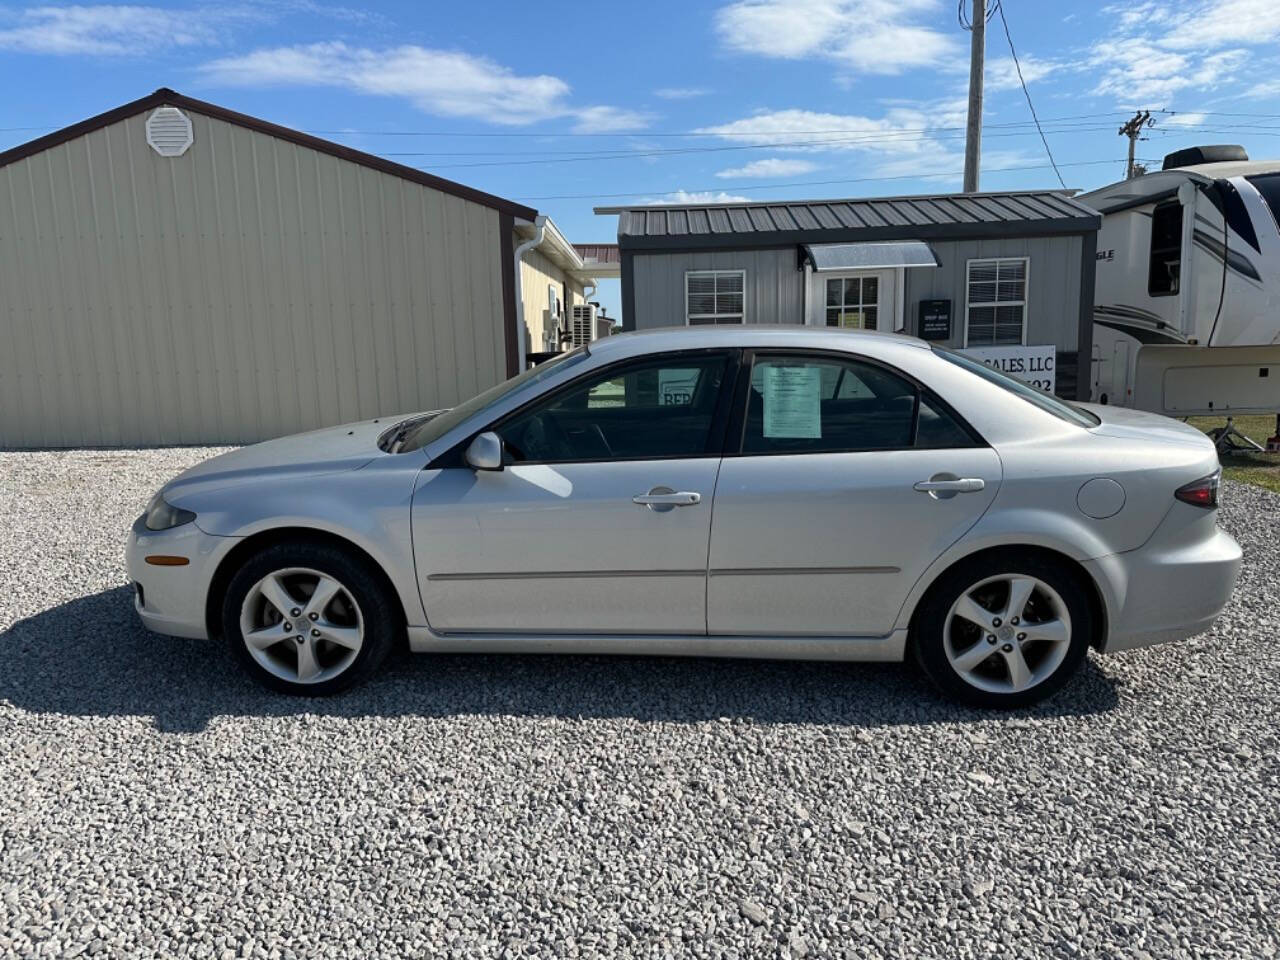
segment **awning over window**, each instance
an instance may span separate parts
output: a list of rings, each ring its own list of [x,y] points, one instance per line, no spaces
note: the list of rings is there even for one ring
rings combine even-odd
[[[811,263],[816,272],[859,269],[877,269],[899,267],[938,267],[938,260],[927,243],[916,240],[902,241],[889,241],[803,245],[804,257]]]

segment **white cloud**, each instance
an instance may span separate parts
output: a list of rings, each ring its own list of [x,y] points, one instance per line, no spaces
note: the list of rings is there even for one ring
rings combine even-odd
[[[130,5],[92,5],[59,7],[46,6],[29,8],[8,19],[11,25],[0,29],[0,48],[31,53],[66,55],[126,56],[155,52],[157,48],[209,46],[217,41],[219,24],[235,15]]]
[[[642,202],[648,204],[704,204],[752,202],[751,198],[742,195],[732,194],[722,191],[701,191],[691,192],[683,190],[678,190],[657,198],[653,198]]]
[[[1245,77],[1252,55],[1248,48],[1274,44],[1280,37],[1280,4],[1273,0],[1186,0],[1180,3],[1146,3],[1108,7],[1102,11],[1113,18],[1118,27],[1091,48],[1088,66],[1101,73],[1094,92],[1111,96],[1127,105],[1159,106],[1169,102],[1178,91],[1216,88]]]
[[[858,151],[890,153],[915,153],[927,145],[929,128],[938,126],[944,117],[925,109],[897,105],[880,118],[818,112],[795,108],[775,111],[767,111],[727,123],[701,128],[696,132],[716,135],[735,143],[769,145],[780,149],[805,152]]]
[[[663,87],[653,91],[654,95],[662,99],[675,100],[693,99],[707,95],[712,91],[708,89],[699,87]]]
[[[722,170],[716,173],[717,178],[765,178],[793,176],[808,173],[818,169],[817,164],[806,160],[777,158],[764,158],[741,166]]]
[[[1019,89],[1021,85],[1018,77],[1017,66],[1010,56],[986,61],[985,68],[985,89],[989,92]],[[1043,59],[1025,55],[1019,58],[1022,78],[1028,86],[1066,69],[1068,65],[1060,61]]]
[[[910,68],[931,67],[963,57],[962,48],[940,15],[945,5],[939,0],[737,0],[716,12],[715,28],[723,44],[733,51],[781,59],[825,58],[859,74],[896,74]],[[941,29],[921,23],[926,18]]]
[[[579,131],[615,131],[640,128],[648,123],[647,115],[611,106],[577,106],[569,102],[570,87],[564,80],[548,74],[522,75],[488,58],[461,52],[407,45],[381,50],[335,42],[255,50],[247,54],[214,60],[201,68],[207,79],[221,84],[244,86],[296,85],[341,87],[368,94],[404,98],[424,112],[440,116],[475,118],[503,125],[524,125],[552,119],[570,119]]]
[[[1202,125],[1207,120],[1207,114],[1200,112],[1183,112],[1167,117],[1161,117],[1159,124],[1162,129],[1193,127]]]

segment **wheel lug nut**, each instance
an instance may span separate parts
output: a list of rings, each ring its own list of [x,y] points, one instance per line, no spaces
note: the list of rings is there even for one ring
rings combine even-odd
[[[988,634],[986,638],[988,643],[994,645],[997,641],[997,637],[993,634]]]
[[[1013,650],[1013,645],[1008,643],[1007,643],[1002,646],[1002,651],[1006,653],[1011,653]]]
[[[999,628],[1002,622],[1000,618],[993,618],[993,626]]]
[[[316,612],[311,612],[308,616],[311,621],[317,621],[319,614]]]
[[[291,612],[291,616],[296,617],[300,615],[301,609],[294,607]]]
[[[1020,621],[1019,617],[1013,617],[1010,622],[1015,626],[1019,625]]]
[[[300,646],[305,642],[305,638],[300,634],[296,637],[296,641]]]
[[[1020,641],[1024,641],[1028,635],[1026,633],[1018,633],[1016,638]]]
[[[311,629],[311,635],[314,639],[320,637],[320,631],[316,629]]]
[[[286,632],[290,632],[292,629],[292,625],[288,622],[283,623],[283,630]]]

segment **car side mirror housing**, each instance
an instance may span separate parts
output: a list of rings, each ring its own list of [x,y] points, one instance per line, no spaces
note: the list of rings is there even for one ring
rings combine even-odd
[[[465,454],[465,460],[470,467],[477,470],[501,470],[503,466],[503,442],[495,432],[487,431],[479,434],[470,442]]]

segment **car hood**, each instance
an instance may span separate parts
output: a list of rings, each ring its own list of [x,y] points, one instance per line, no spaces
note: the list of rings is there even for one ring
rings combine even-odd
[[[257,443],[214,457],[187,470],[166,485],[163,496],[177,507],[198,492],[270,478],[317,475],[359,469],[375,458],[386,455],[377,447],[378,437],[402,417],[387,417],[316,430]]]
[[[1091,412],[1101,420],[1101,424],[1091,429],[1095,433],[1115,438],[1130,439],[1155,440],[1212,447],[1212,441],[1201,431],[1180,421],[1164,416],[1117,406],[1079,403],[1077,406]]]

